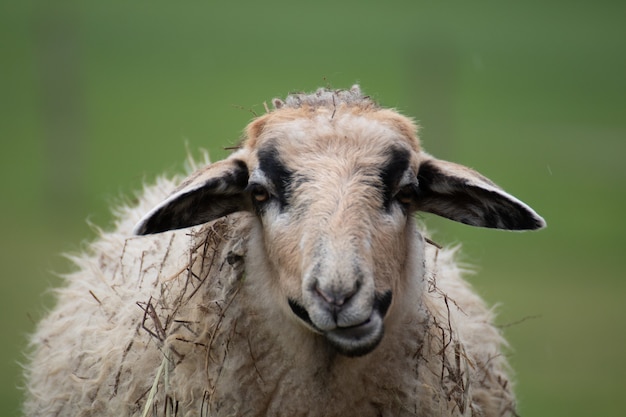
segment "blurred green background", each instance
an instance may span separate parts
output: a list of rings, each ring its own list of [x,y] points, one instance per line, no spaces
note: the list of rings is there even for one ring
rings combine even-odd
[[[51,303],[49,288],[60,282],[54,273],[70,269],[59,253],[78,250],[95,235],[87,222],[106,227],[112,219],[108,208],[161,173],[181,172],[187,152],[207,148],[215,160],[228,154],[221,147],[235,144],[254,113],[263,113],[263,102],[295,90],[312,90],[319,86],[348,87],[356,83],[385,106],[395,107],[419,120],[425,148],[437,156],[476,168],[534,207],[550,224],[540,233],[506,233],[477,229],[425,216],[439,243],[463,242],[463,260],[477,266],[471,281],[490,304],[500,303],[498,320],[511,343],[510,359],[515,369],[521,416],[622,416],[626,371],[626,293],[624,239],[626,228],[626,2],[620,1],[466,1],[460,2],[321,0],[310,2],[266,0],[262,1],[16,1],[0,0],[0,179],[2,186],[0,226],[0,319],[3,327],[0,348],[0,416],[19,414],[21,366],[28,334]]]

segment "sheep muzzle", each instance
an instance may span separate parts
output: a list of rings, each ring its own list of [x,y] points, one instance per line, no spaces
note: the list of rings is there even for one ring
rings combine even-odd
[[[392,298],[392,291],[386,291],[375,295],[372,312],[366,320],[354,325],[345,326],[337,325],[329,329],[325,330],[320,329],[312,320],[308,310],[296,300],[289,298],[288,303],[293,313],[311,328],[315,331],[323,335],[329,343],[332,346],[340,353],[346,356],[352,357],[361,356],[371,352],[376,348],[382,339],[384,334],[384,325],[383,321],[391,304]],[[341,307],[334,307],[333,317],[336,317],[336,310]]]

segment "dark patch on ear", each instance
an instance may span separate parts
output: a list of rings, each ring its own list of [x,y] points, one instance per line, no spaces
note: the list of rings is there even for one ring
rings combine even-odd
[[[242,160],[238,159],[234,159],[233,161],[236,165],[236,170],[229,176],[233,179],[232,183],[238,186],[242,187],[246,185],[248,181],[249,175],[249,171],[246,162]]]
[[[389,209],[395,191],[402,177],[408,168],[410,160],[410,153],[407,149],[396,147],[391,147],[389,151],[389,158],[385,167],[381,170],[380,175],[383,187],[383,205],[385,209]]]
[[[419,191],[417,208],[422,211],[430,212],[455,221],[474,226],[512,230],[533,230],[541,228],[545,225],[542,219],[526,206],[511,198],[492,190],[486,189],[471,183],[468,179],[446,174],[430,161],[426,161],[421,164],[418,175]],[[491,181],[484,179],[487,184],[495,187]],[[478,173],[477,178],[483,179]]]
[[[181,195],[169,204],[162,207],[154,213],[135,233],[141,235],[158,233],[170,230],[180,229],[206,223],[234,212],[241,210],[246,201],[240,194],[215,196],[217,195],[210,189],[202,188],[186,194]]]
[[[421,163],[418,173],[418,181],[421,192],[425,194],[430,194],[434,193],[434,188],[443,188],[449,183],[451,178],[454,178],[454,182],[455,186],[459,186],[468,181],[461,178],[451,177],[445,174],[434,164],[427,160]]]
[[[293,177],[293,172],[287,168],[280,158],[277,149],[273,146],[269,146],[259,150],[258,152],[259,168],[267,177],[272,184],[278,200],[282,209],[289,205],[290,187]]]
[[[242,192],[248,181],[248,169],[246,163],[240,160],[235,160],[236,167],[220,177],[208,179],[203,185],[186,193],[179,195],[156,210],[134,231],[139,235],[153,234],[176,229],[180,229],[206,223],[231,213],[242,210],[246,205],[248,200],[244,198]]]

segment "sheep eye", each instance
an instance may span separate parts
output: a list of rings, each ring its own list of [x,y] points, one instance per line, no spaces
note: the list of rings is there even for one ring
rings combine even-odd
[[[268,201],[270,197],[270,195],[266,188],[259,184],[252,184],[249,186],[249,190],[253,200],[257,203],[262,203]]]
[[[406,185],[400,188],[396,194],[396,200],[402,204],[405,205],[409,205],[413,202],[415,194],[415,192],[412,184],[408,185]]]

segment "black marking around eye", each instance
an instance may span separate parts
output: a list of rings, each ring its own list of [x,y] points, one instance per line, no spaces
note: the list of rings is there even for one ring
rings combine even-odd
[[[268,147],[260,149],[258,153],[259,167],[271,183],[272,184],[281,208],[288,206],[290,193],[290,187],[293,177],[293,172],[287,168],[280,158],[277,149],[273,146],[268,146]]]
[[[409,166],[410,158],[410,153],[407,149],[396,147],[392,147],[389,151],[389,158],[387,164],[383,168],[380,173],[383,189],[383,206],[388,210],[393,199],[394,193],[399,183]]]

